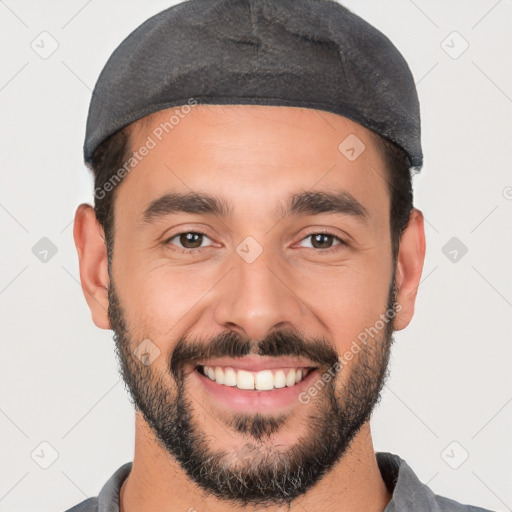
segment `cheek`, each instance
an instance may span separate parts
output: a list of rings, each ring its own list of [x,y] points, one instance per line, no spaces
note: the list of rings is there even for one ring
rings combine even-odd
[[[329,329],[339,353],[344,352],[361,333],[374,325],[386,311],[391,276],[388,262],[374,260],[373,264],[363,265],[357,267],[338,269],[331,269],[309,276],[302,274],[303,287],[299,295],[305,297],[316,318]]]
[[[189,314],[195,315],[201,308],[201,300],[206,297],[213,284],[219,280],[217,276],[218,268],[194,267],[189,268],[172,266],[167,262],[144,261],[134,258],[130,261],[126,261],[119,265],[116,280],[116,286],[120,292],[127,317],[133,319],[134,327],[145,336],[151,336],[165,344],[165,339],[175,339],[189,322]]]
[[[205,325],[209,325],[216,305],[214,301],[231,299],[220,295],[212,287],[223,281],[223,277],[233,264],[232,260],[203,262],[193,265],[172,265],[165,259],[155,259],[135,250],[130,252],[119,247],[114,266],[114,278],[127,318],[140,336],[151,338],[163,350],[168,350],[171,340],[176,340],[186,329],[203,321]],[[275,263],[275,269],[290,288],[290,293],[302,299],[309,311],[300,327],[320,333],[327,328],[326,336],[332,336],[339,353],[344,352],[362,331],[373,326],[385,311],[390,283],[391,256],[383,257],[384,249],[373,248],[360,253],[341,266],[316,263],[304,263],[297,265],[283,261]],[[230,293],[237,293],[237,286],[228,288]]]

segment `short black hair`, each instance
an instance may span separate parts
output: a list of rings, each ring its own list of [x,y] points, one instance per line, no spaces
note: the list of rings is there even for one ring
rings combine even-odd
[[[93,155],[90,166],[94,176],[94,190],[103,192],[95,195],[94,210],[97,219],[104,231],[110,271],[114,236],[114,203],[117,187],[107,186],[125,164],[131,156],[130,149],[130,136],[135,123],[133,123],[115,133],[102,142]],[[402,148],[375,132],[369,132],[385,163],[386,178],[390,197],[390,226],[393,262],[396,262],[402,234],[407,226],[410,213],[413,207],[412,170],[408,156]]]

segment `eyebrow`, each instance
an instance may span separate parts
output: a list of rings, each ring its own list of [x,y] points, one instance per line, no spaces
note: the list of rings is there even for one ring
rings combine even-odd
[[[362,221],[368,221],[369,214],[366,208],[349,193],[345,191],[333,193],[314,191],[304,191],[306,192],[295,193],[290,195],[284,208],[281,203],[274,212],[275,216],[281,219],[292,216],[301,216],[323,214],[338,214],[347,215]],[[143,212],[142,218],[144,223],[152,223],[168,215],[180,213],[201,214],[212,215],[221,218],[227,218],[231,216],[233,211],[233,206],[221,198],[198,192],[191,192],[187,193],[168,193],[152,201]]]

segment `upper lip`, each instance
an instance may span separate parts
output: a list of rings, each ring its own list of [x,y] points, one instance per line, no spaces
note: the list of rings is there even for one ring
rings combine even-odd
[[[259,371],[267,369],[288,368],[308,368],[316,366],[310,360],[294,357],[282,357],[264,356],[252,355],[250,356],[243,356],[239,358],[221,358],[206,360],[199,363],[195,366],[202,366],[206,365],[212,367],[220,366],[249,371]]]

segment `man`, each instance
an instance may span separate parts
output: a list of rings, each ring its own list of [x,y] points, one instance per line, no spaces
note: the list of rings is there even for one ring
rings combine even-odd
[[[121,370],[136,409],[136,443],[134,460],[117,469],[98,495],[74,507],[71,511],[239,511],[243,510],[446,511],[480,510],[433,494],[398,455],[374,452],[369,421],[386,377],[393,331],[405,328],[411,320],[425,254],[423,215],[412,206],[411,168],[422,168],[419,104],[413,78],[403,57],[384,35],[340,5],[328,0],[194,0],[172,7],[146,21],[119,45],[100,75],[91,100],[83,153],[95,176],[95,206],[79,205],[74,228],[83,290],[96,326],[113,330]]]

